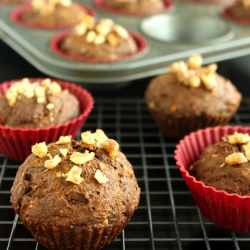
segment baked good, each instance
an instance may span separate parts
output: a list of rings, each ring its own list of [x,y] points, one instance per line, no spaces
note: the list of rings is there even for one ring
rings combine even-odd
[[[164,0],[116,0],[103,0],[103,5],[115,10],[123,12],[139,14],[151,14],[163,11],[166,9],[166,5]]]
[[[216,73],[217,67],[215,63],[202,68],[202,57],[198,54],[193,54],[186,63],[182,61],[176,62],[170,65],[168,73],[155,77],[151,80],[145,92],[146,103],[150,112],[160,129],[165,133],[176,138],[180,138],[192,131],[210,126],[223,125],[227,124],[236,112],[240,104],[241,99],[241,95],[233,84],[227,79]]]
[[[87,14],[87,10],[84,6],[74,2],[70,0],[31,0],[31,6],[21,13],[20,18],[21,22],[33,25],[44,27],[51,27],[69,25],[75,24],[81,21],[84,15]]]
[[[62,90],[60,85],[55,81],[48,78],[47,79],[30,81],[27,77],[19,81],[15,82],[7,91],[6,94],[0,97],[0,125],[16,128],[39,128],[53,126],[65,123],[74,119],[80,114],[80,105],[78,99],[67,90]]]
[[[250,24],[250,2],[247,0],[236,0],[229,6],[225,6],[227,7],[223,9],[223,15],[227,18],[231,19],[232,21],[241,22],[244,24],[244,21],[246,24]]]
[[[30,153],[31,146],[43,140],[47,143],[56,141],[61,135],[71,135],[75,139],[77,134],[81,129],[93,108],[94,104],[94,100],[90,92],[82,87],[70,82],[57,79],[33,78],[7,81],[0,84],[0,139],[0,152],[9,158],[19,161],[24,161]],[[19,93],[19,86],[26,86],[28,91],[23,91],[25,88],[21,90],[22,94]],[[35,93],[36,97],[32,97],[35,85],[39,87]],[[50,87],[54,88],[54,94],[49,92]],[[43,99],[44,90],[43,85],[47,90]],[[55,94],[56,90],[61,93]],[[35,84],[30,87],[31,83]],[[59,114],[55,112],[59,110]],[[63,97],[67,98],[64,101]],[[23,96],[25,93],[27,96]],[[77,116],[73,118],[76,114]]]
[[[59,249],[70,250],[74,249],[91,250],[100,249],[107,245],[119,235],[130,220],[139,203],[140,191],[131,165],[119,148],[119,144],[114,140],[108,138],[102,130],[97,129],[94,134],[89,131],[81,133],[81,141],[72,140],[70,136],[63,136],[56,142],[50,144],[38,143],[32,147],[32,153],[18,169],[11,191],[11,203],[19,218],[32,234],[37,241],[48,249]]]
[[[176,145],[175,156],[176,163],[195,202],[203,215],[216,224],[224,228],[232,230],[245,232],[250,231],[250,213],[249,206],[250,202],[249,187],[250,183],[249,170],[249,140],[250,128],[239,126],[218,126],[216,127],[203,129],[193,132],[186,136]]]
[[[30,0],[0,0],[0,3],[9,4],[13,4],[26,3],[30,2]]]
[[[126,29],[119,25],[114,23],[111,19],[100,19],[97,23],[92,16],[86,15],[79,24],[74,27],[73,31],[69,33],[64,37],[62,39],[59,44],[59,48],[62,52],[75,58],[80,59],[82,58],[88,60],[94,59],[99,60],[117,60],[117,59],[132,55],[137,52],[138,48],[137,44],[135,40]]]
[[[250,137],[247,133],[245,134],[236,132],[233,134],[222,137],[222,141],[213,144],[206,147],[200,156],[199,159],[192,164],[189,169],[190,174],[194,176],[197,181],[202,181],[206,185],[211,186],[218,190],[223,190],[229,193],[235,193],[242,196],[250,195],[250,149]]]

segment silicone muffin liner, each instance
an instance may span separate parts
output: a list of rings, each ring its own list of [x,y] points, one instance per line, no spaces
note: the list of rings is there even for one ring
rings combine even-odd
[[[221,15],[225,18],[231,21],[242,25],[246,25],[246,26],[250,25],[250,20],[245,19],[241,19],[233,16],[228,13],[228,8],[229,10],[230,6],[225,6],[227,7],[223,7],[220,12]]]
[[[119,10],[109,7],[104,4],[104,0],[95,0],[94,2],[96,6],[97,7],[102,10],[105,11],[117,14],[127,15],[142,16],[155,14],[160,13],[167,11],[169,11],[173,9],[174,5],[170,0],[164,0],[165,7],[164,9],[160,11],[144,13],[132,12],[127,11],[123,10]]]
[[[10,14],[10,19],[15,23],[19,25],[31,28],[48,29],[58,29],[70,27],[75,25],[80,22],[65,24],[55,25],[51,26],[35,24],[26,22],[22,20],[21,19],[22,14],[31,9],[31,4],[25,4],[14,9]],[[95,12],[89,6],[82,4],[80,4],[78,3],[79,6],[82,6],[82,9],[86,10],[87,14],[93,16],[95,16]]]
[[[183,138],[176,147],[175,156],[176,163],[196,203],[200,210],[209,220],[222,227],[232,230],[245,232],[250,230],[250,196],[240,196],[236,194],[230,194],[224,191],[218,190],[210,186],[206,186],[203,182],[197,180],[189,174],[188,168],[192,165],[192,163],[198,159],[200,154],[207,146],[220,141],[222,137],[236,132],[243,133],[250,133],[250,127],[232,126],[220,126],[213,128],[208,128],[191,133]]]
[[[9,158],[19,161],[24,161],[27,156],[31,154],[31,146],[39,142],[45,141],[47,143],[53,142],[58,140],[60,136],[65,135],[71,135],[74,139],[81,128],[84,124],[88,116],[92,110],[94,105],[94,100],[91,94],[85,89],[72,83],[65,81],[55,80],[63,89],[67,89],[78,99],[81,108],[81,112],[79,116],[71,121],[60,125],[52,126],[44,128],[32,128],[28,129],[7,127],[0,125],[0,152]],[[0,96],[4,95],[9,87],[13,84],[19,80],[14,80],[5,82],[0,85]],[[31,78],[30,81],[41,80],[43,78],[36,78],[38,79]]]
[[[133,37],[137,44],[138,48],[138,49],[135,53],[125,56],[114,59],[100,58],[89,58],[81,56],[77,56],[71,55],[66,53],[60,49],[60,45],[61,41],[69,35],[72,31],[65,31],[56,35],[51,39],[50,43],[50,47],[54,53],[55,53],[61,56],[69,59],[74,60],[85,62],[100,63],[104,63],[118,61],[129,59],[139,56],[141,53],[145,51],[147,47],[147,43],[145,39],[140,35],[134,32],[130,31],[128,31],[131,36]]]

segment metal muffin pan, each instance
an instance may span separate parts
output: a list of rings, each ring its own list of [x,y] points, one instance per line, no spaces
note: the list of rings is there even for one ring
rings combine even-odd
[[[107,12],[97,8],[93,0],[74,1],[90,6],[95,11],[97,20],[101,18],[110,18],[119,24],[130,30],[142,35],[147,40],[147,49],[137,57],[118,62],[102,63],[90,63],[77,61],[62,57],[51,50],[49,44],[51,39],[57,34],[68,29],[60,29],[48,30],[24,27],[12,22],[10,18],[11,11],[21,5],[16,5],[0,4],[0,38],[5,42],[40,71],[50,76],[80,83],[95,85],[116,85],[138,79],[152,76],[164,73],[168,71],[167,65],[177,60],[185,60],[193,53],[199,53],[203,55],[204,59],[204,63],[217,62],[250,54],[250,26],[246,26],[234,23],[224,18],[220,14],[221,5],[217,4],[202,4],[189,2],[173,1],[174,8],[166,12],[149,16],[130,16]]]

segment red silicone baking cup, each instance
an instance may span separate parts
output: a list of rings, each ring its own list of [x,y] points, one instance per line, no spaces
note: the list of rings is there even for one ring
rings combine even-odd
[[[250,25],[250,20],[242,19],[235,17],[229,14],[228,9],[231,7],[229,6],[225,6],[227,7],[223,7],[220,11],[220,14],[225,18],[233,22],[243,25]]]
[[[206,186],[202,181],[197,181],[194,177],[190,175],[188,169],[191,164],[198,159],[201,153],[207,146],[220,141],[222,137],[236,132],[243,133],[250,133],[250,127],[232,126],[219,126],[214,128],[207,128],[193,132],[186,136],[178,144],[175,151],[175,157],[176,163],[196,203],[200,210],[209,220],[222,227],[232,230],[245,232],[250,230],[250,196],[240,196],[236,194],[230,194],[224,191],[217,190],[210,186]]]
[[[52,51],[59,55],[69,59],[85,62],[100,63],[105,63],[110,62],[119,61],[136,57],[143,53],[146,49],[147,47],[147,43],[145,39],[140,35],[134,32],[130,31],[128,31],[129,33],[133,38],[137,44],[138,48],[136,52],[132,54],[114,59],[100,58],[89,58],[81,56],[77,56],[71,55],[66,53],[60,49],[60,42],[72,32],[73,31],[65,31],[56,35],[51,39],[50,43],[50,47]]]
[[[64,89],[68,89],[78,100],[80,104],[81,110],[81,114],[76,118],[66,123],[59,125],[42,128],[32,128],[28,129],[7,127],[0,125],[0,152],[9,158],[19,161],[24,161],[27,156],[31,154],[31,146],[39,142],[44,142],[48,143],[53,142],[58,140],[60,136],[64,135],[72,135],[72,138],[75,138],[78,132],[79,132],[93,108],[94,104],[94,100],[91,94],[85,89],[72,83],[66,81],[54,80]],[[17,81],[21,80],[13,80],[0,84],[0,96],[4,95],[9,87]],[[44,80],[42,78],[29,78],[31,82]]]
[[[142,16],[155,14],[160,13],[167,11],[169,11],[173,9],[174,5],[170,0],[164,0],[165,8],[163,10],[152,13],[152,12],[145,13],[131,12],[123,10],[119,10],[109,7],[104,4],[104,0],[96,0],[94,1],[96,6],[97,7],[102,10],[113,13],[117,14],[126,15]]]
[[[10,17],[13,22],[19,25],[31,28],[48,29],[56,29],[67,28],[75,25],[80,22],[65,24],[55,25],[51,26],[35,24],[26,22],[21,20],[21,18],[22,14],[31,9],[31,4],[26,4],[21,6],[20,6],[15,9],[10,13]],[[80,7],[81,5],[83,9],[86,10],[88,15],[95,16],[95,13],[89,6],[82,4],[77,3]]]

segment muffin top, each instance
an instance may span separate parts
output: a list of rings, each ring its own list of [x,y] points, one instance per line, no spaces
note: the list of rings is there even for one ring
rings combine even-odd
[[[223,137],[221,142],[216,143],[205,148],[205,149],[201,154],[198,160],[191,165],[189,169],[190,174],[194,176],[198,181],[202,181],[206,185],[211,186],[218,190],[223,190],[229,193],[235,193],[242,196],[246,195],[250,195],[250,149],[250,138],[249,134],[244,134],[235,132],[234,134]]]
[[[162,110],[171,117],[200,116],[201,120],[204,114],[213,114],[213,116],[226,117],[230,114],[234,113],[238,107],[241,100],[241,95],[231,81],[221,76],[216,73],[217,65],[213,64],[203,67],[202,64],[203,58],[198,54],[193,54],[186,63],[182,61],[176,62],[170,65],[168,73],[158,76],[152,79],[145,93],[145,97],[149,107],[149,109],[154,110],[155,109]]]
[[[241,19],[250,20],[250,1],[248,0],[236,0],[232,5],[227,8],[227,12],[232,16]]]
[[[80,113],[80,104],[76,97],[67,90],[62,90],[60,85],[55,81],[48,78],[46,79],[31,79],[25,78],[12,84],[5,94],[0,97],[0,125],[16,128],[38,128],[52,126],[65,123],[77,117]]]
[[[87,12],[82,6],[69,0],[31,0],[31,8],[24,12],[22,14],[20,17],[22,21],[29,23],[36,24],[44,26],[49,26],[69,24],[73,24],[81,21],[83,17]]]
[[[104,4],[109,7],[119,10],[128,12],[133,13],[138,13],[136,14],[145,13],[153,13],[161,11],[165,9],[166,8],[164,0],[104,0]]]
[[[60,46],[61,50],[62,50],[68,54],[90,58],[104,59],[106,58],[111,60],[137,52],[137,46],[136,42],[130,34],[126,29],[119,25],[114,23],[112,19],[101,19],[97,22],[91,15],[86,15],[79,24],[75,26],[72,32],[65,38],[61,41]]]
[[[49,224],[53,226],[63,225],[67,231],[70,227],[81,226],[91,227],[115,226],[128,221],[137,207],[139,202],[140,191],[131,165],[119,148],[119,144],[114,140],[108,138],[102,130],[97,129],[94,134],[89,131],[81,133],[81,141],[72,140],[70,136],[61,136],[57,142],[46,145],[44,142],[36,144],[32,148],[32,153],[19,168],[11,190],[11,200],[13,208],[21,220],[26,224],[30,222],[34,225],[42,223]]]

